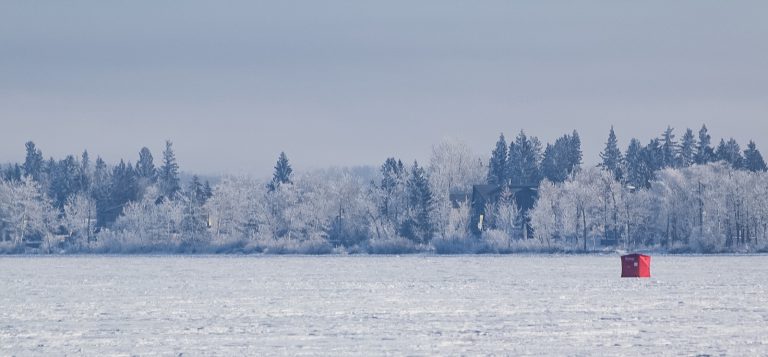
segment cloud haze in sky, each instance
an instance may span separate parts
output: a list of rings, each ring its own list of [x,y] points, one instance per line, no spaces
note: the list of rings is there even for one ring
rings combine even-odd
[[[623,147],[633,135],[645,142],[671,124],[680,136],[685,127],[697,129],[706,122],[713,137],[734,136],[745,146],[748,139],[755,139],[760,147],[768,148],[768,1],[437,1],[92,1],[2,1],[0,14],[0,162],[23,160],[24,142],[34,140],[47,156],[59,157],[87,149],[112,163],[122,157],[135,162],[140,146],[149,146],[158,160],[165,138],[173,139],[182,170],[205,173],[236,172],[269,173],[280,151],[285,151],[297,169],[338,165],[380,164],[387,156],[426,160],[433,145],[446,136],[466,140],[475,151],[488,157],[500,131],[511,137],[521,129],[547,142],[576,128],[581,132],[586,163],[594,163],[613,124]]]

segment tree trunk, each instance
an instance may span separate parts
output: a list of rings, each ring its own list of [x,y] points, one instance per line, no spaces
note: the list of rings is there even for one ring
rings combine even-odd
[[[586,253],[587,249],[587,235],[586,216],[585,209],[582,208],[582,216],[583,230],[584,250]]]

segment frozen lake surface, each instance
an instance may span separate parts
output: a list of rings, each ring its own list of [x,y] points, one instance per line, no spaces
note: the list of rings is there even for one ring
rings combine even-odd
[[[564,355],[721,355],[768,355],[768,256],[653,256],[651,279],[620,279],[619,256],[457,256],[191,257],[165,256],[151,257],[80,256],[76,257],[0,257],[0,355],[335,355],[516,355],[535,354]]]

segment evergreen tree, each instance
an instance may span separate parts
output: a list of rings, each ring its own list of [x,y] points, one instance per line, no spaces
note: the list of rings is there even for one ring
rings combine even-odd
[[[622,163],[622,153],[618,146],[618,142],[614,130],[613,125],[610,130],[606,147],[600,155],[602,162],[599,166],[613,174],[614,179],[619,180],[623,180]]]
[[[206,201],[212,197],[213,197],[213,189],[208,180],[206,180],[203,188],[205,196],[205,201]]]
[[[667,166],[664,166],[665,162],[665,155],[664,148],[659,139],[655,138],[654,137],[644,149],[645,153],[644,158],[647,169],[650,173],[654,173],[659,170]]]
[[[157,171],[153,162],[153,157],[150,150],[146,147],[143,147],[140,151],[139,155],[139,159],[136,164],[136,173],[139,178],[144,180],[147,184],[151,184],[155,183],[157,175]]]
[[[568,139],[567,162],[566,167],[569,175],[574,172],[579,170],[581,166],[583,154],[582,154],[580,137],[577,131],[574,130],[571,135]]]
[[[129,202],[137,201],[139,191],[136,174],[132,164],[130,163],[126,164],[122,159],[119,164],[113,168],[111,178],[111,191],[110,204],[106,211],[106,219],[108,223],[113,223],[122,212],[123,208]]]
[[[661,154],[661,161],[660,159],[661,168],[674,167],[676,166],[676,162],[677,142],[674,141],[675,136],[673,133],[674,129],[668,126],[662,135]]]
[[[493,151],[489,161],[487,183],[489,184],[504,185],[507,181],[507,158],[508,160],[507,144],[504,136],[502,132]]]
[[[692,130],[688,128],[683,136],[680,146],[678,158],[678,167],[688,167],[695,163],[696,147],[696,140]]]
[[[281,152],[277,161],[274,172],[272,181],[268,184],[268,188],[270,192],[275,190],[282,184],[292,183],[291,178],[292,173],[292,169],[285,153]]]
[[[31,140],[25,144],[26,150],[26,154],[25,161],[23,167],[25,175],[31,176],[35,181],[40,182],[41,178],[44,168],[44,162],[43,155],[40,149],[37,149],[35,144]]]
[[[64,159],[55,164],[51,171],[51,184],[49,190],[49,194],[52,199],[55,207],[62,210],[64,205],[69,197],[81,191],[80,169],[80,165],[72,155],[69,155]]]
[[[380,210],[383,216],[388,218],[392,222],[397,223],[399,218],[400,199],[401,193],[405,192],[406,175],[405,168],[402,161],[391,158],[387,158],[381,168],[382,179],[380,184],[383,196]]]
[[[541,175],[552,182],[563,182],[575,171],[580,167],[581,161],[581,157],[580,140],[577,133],[574,130],[573,135],[565,135],[557,139],[553,145],[548,145],[545,149],[541,164]]]
[[[717,150],[715,154],[718,160],[724,161],[728,163],[735,169],[739,169],[743,168],[743,159],[741,155],[741,150],[739,145],[734,138],[730,138],[728,142],[725,142],[722,138],[719,144]]]
[[[3,179],[6,181],[13,182],[13,181],[17,182],[21,181],[23,175],[23,171],[22,166],[17,163],[12,165],[10,163],[3,172]]]
[[[432,194],[429,185],[429,181],[423,168],[419,167],[415,161],[406,185],[408,204],[408,210],[409,214],[401,229],[401,234],[417,243],[427,243],[431,240],[434,229],[431,219],[432,211]]]
[[[508,166],[508,172],[509,181],[513,186],[526,185],[537,186],[541,179],[540,165],[541,157],[541,145],[537,137],[528,138],[522,130],[515,140],[510,143]]]
[[[696,146],[695,163],[701,165],[711,162],[715,160],[714,150],[711,146],[711,137],[708,133],[707,125],[702,125],[698,135],[698,145]]]
[[[648,183],[648,168],[645,155],[645,150],[639,140],[632,138],[626,152],[625,160],[624,160],[626,176],[626,181],[628,184],[637,188],[646,187]]]
[[[159,178],[160,189],[163,195],[169,198],[174,199],[180,188],[179,169],[172,146],[172,142],[167,139],[165,149],[163,152],[163,162],[159,172]]]
[[[767,169],[766,164],[760,152],[756,147],[755,141],[750,140],[747,148],[744,152],[744,168],[750,171],[755,172],[765,172]]]
[[[86,149],[81,155],[80,167],[79,172],[79,179],[80,191],[86,193],[89,191],[91,183],[91,177],[90,158]]]
[[[202,183],[197,175],[193,175],[192,179],[188,185],[186,192],[189,199],[195,203],[201,206],[207,201],[208,195],[206,191],[205,185]]]
[[[562,169],[565,164],[561,162],[563,158],[558,154],[560,154],[553,145],[547,144],[544,151],[541,167],[543,177],[552,182],[563,182],[567,176]]]
[[[91,196],[96,203],[97,217],[97,227],[105,227],[109,222],[109,214],[108,210],[111,205],[111,174],[108,169],[106,163],[99,157],[96,158],[92,183],[90,188]]]

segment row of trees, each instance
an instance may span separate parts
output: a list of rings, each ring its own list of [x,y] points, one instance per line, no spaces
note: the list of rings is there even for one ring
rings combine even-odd
[[[270,181],[247,177],[225,177],[214,187],[194,177],[183,185],[171,142],[166,143],[160,167],[155,167],[150,149],[141,148],[136,165],[122,160],[111,167],[98,157],[92,166],[88,154],[46,160],[33,142],[27,143],[25,163],[5,167],[0,184],[0,241],[2,250],[17,250],[31,242],[42,242],[45,250],[62,249],[73,251],[215,251],[328,252],[341,248],[347,251],[396,252],[435,250],[439,252],[500,252],[520,250],[551,250],[594,249],[609,241],[625,247],[657,246],[669,249],[744,250],[767,245],[768,203],[761,198],[768,182],[763,160],[753,141],[743,153],[733,138],[713,149],[705,126],[696,139],[689,129],[678,144],[671,128],[644,147],[634,138],[625,152],[621,151],[612,128],[599,166],[583,168],[580,138],[576,130],[543,147],[539,139],[521,131],[509,144],[502,133],[487,162],[461,141],[447,140],[435,145],[426,166],[388,157],[373,175],[360,175],[344,168],[295,174],[286,154],[280,153]],[[488,183],[502,192],[484,208],[485,220],[480,237],[471,233],[477,229],[469,201],[462,200],[478,183]],[[522,188],[538,192],[538,200],[532,210],[518,206],[513,193]]]
[[[585,250],[599,248],[601,240],[615,240],[618,246],[629,248],[642,247],[661,247],[671,250],[710,252],[755,250],[768,245],[768,173],[733,169],[728,162],[721,161],[682,168],[667,168],[659,171],[649,188],[636,189],[622,184],[610,171],[593,168],[583,169],[563,183],[541,182],[537,204],[530,214],[537,238],[542,244],[569,247],[580,247]]]
[[[487,180],[488,184],[515,186],[537,186],[541,180],[545,178],[553,182],[563,182],[567,177],[580,168],[582,159],[581,143],[579,135],[574,129],[572,135],[565,135],[559,138],[552,144],[547,144],[543,151],[541,141],[535,136],[528,137],[524,131],[520,132],[515,139],[508,144],[502,132],[499,138],[489,160]]]
[[[178,167],[171,141],[167,141],[163,154],[161,167],[155,167],[153,156],[148,148],[141,148],[136,164],[122,160],[111,168],[98,156],[93,164],[87,151],[78,157],[70,155],[58,161],[52,158],[44,161],[42,151],[32,142],[26,143],[26,155],[23,164],[8,165],[2,172],[2,200],[0,207],[0,241],[9,241],[15,244],[31,241],[40,241],[57,236],[75,240],[84,239],[86,243],[95,240],[96,233],[106,228],[113,228],[134,204],[151,199],[158,205],[184,202],[197,204],[200,208],[212,193],[212,187],[194,176],[186,190],[182,190]]]
[[[626,151],[622,153],[612,126],[605,148],[600,154],[601,162],[599,166],[612,173],[615,179],[633,186],[648,188],[655,179],[658,171],[668,168],[675,168],[679,169],[721,161],[725,162],[732,168],[738,170],[747,170],[753,172],[766,172],[766,165],[754,141],[749,142],[746,149],[742,152],[739,144],[735,139],[721,140],[715,149],[712,145],[712,139],[705,124],[703,125],[696,136],[690,128],[686,130],[679,142],[675,139],[674,128],[668,127],[659,138],[654,138],[646,145],[642,145],[638,139],[632,138]]]

